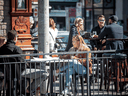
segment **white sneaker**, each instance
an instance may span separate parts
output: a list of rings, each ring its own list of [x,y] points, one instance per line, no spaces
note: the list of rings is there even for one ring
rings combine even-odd
[[[67,86],[62,92],[62,95],[67,95],[69,92],[69,90]]]

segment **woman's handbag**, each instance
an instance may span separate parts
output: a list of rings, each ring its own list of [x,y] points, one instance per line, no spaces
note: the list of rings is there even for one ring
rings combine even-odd
[[[59,44],[57,43],[55,43],[54,46],[55,48],[59,48]]]

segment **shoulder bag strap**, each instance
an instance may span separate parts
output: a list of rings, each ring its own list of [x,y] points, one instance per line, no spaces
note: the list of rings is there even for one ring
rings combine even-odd
[[[55,42],[55,41],[50,31],[49,32],[50,34],[54,42]]]

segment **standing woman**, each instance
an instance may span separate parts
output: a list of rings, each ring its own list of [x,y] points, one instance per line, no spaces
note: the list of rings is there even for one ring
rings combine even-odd
[[[49,21],[49,46],[50,50],[49,48],[50,52],[50,53],[55,52],[57,52],[57,48],[55,48],[54,43],[55,45],[56,39],[58,32],[57,28],[55,28],[56,26],[56,24],[52,18],[50,18]]]
[[[72,43],[72,37],[78,34],[81,35],[80,31],[84,30],[83,22],[84,22],[82,18],[76,18],[74,22],[74,26],[73,24],[70,30],[68,42],[67,46],[65,50],[66,51],[67,51],[73,46]]]

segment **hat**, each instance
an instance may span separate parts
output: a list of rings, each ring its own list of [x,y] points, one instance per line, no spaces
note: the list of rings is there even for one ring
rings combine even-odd
[[[113,15],[108,18],[112,20],[112,21],[116,21],[117,22],[118,21],[118,17],[115,15]]]

